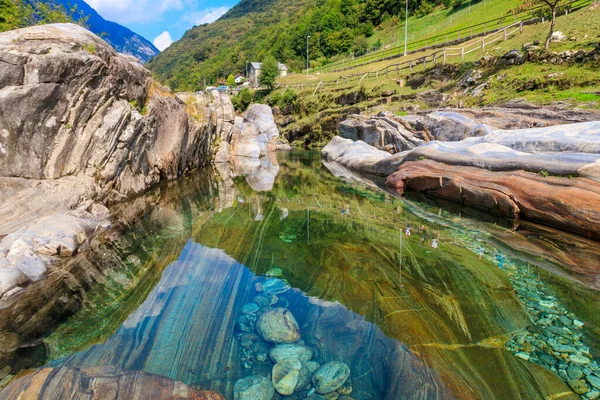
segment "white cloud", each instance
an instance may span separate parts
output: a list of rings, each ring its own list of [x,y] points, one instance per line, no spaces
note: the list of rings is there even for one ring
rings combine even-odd
[[[215,21],[228,11],[231,7],[225,6],[214,8],[209,8],[202,11],[190,13],[184,16],[184,20],[192,23],[197,26],[202,24],[211,23]]]
[[[106,19],[120,23],[129,23],[134,22],[141,23],[158,21],[165,12],[182,10],[185,4],[186,0],[86,0],[87,3]]]
[[[153,40],[153,44],[161,51],[165,50],[167,48],[173,43],[173,39],[168,31],[164,31]]]

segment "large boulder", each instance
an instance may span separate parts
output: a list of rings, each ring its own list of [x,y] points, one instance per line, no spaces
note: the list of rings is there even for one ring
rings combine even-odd
[[[403,153],[399,153],[395,155],[391,155],[387,152],[378,149],[362,141],[354,141],[350,139],[346,139],[336,135],[321,151],[321,155],[328,161],[334,161],[349,169],[374,174],[387,176],[396,171],[402,160]]]
[[[270,151],[276,150],[276,141],[279,136],[279,132],[274,120],[272,111],[269,106],[261,104],[252,104],[248,108],[242,121],[234,125],[239,129],[235,131],[231,140],[231,152],[233,156],[241,157],[256,158],[264,156]]]
[[[266,342],[278,344],[287,343],[294,343],[301,339],[298,323],[290,311],[284,308],[275,308],[267,311],[260,316],[256,323],[256,331]]]
[[[494,128],[484,124],[480,123],[464,115],[454,112],[440,111],[427,114],[423,116],[407,116],[401,118],[418,130],[428,130],[435,140],[446,141],[459,141],[470,137],[483,136],[491,132]]]
[[[356,141],[361,140],[370,145],[378,149],[386,151],[392,154],[412,149],[426,141],[415,136],[413,132],[409,130],[399,121],[394,120],[393,117],[387,115],[366,117],[361,115],[351,115],[337,126],[341,137]]]

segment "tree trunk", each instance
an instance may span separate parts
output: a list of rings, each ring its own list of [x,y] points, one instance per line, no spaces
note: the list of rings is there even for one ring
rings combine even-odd
[[[553,7],[552,10],[552,18],[551,22],[549,35],[547,36],[545,44],[545,49],[548,50],[552,36],[554,32],[556,17],[556,7]]]

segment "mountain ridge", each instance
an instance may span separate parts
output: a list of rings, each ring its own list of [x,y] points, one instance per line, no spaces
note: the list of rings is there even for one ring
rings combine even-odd
[[[87,17],[89,17],[87,21],[88,29],[97,35],[101,36],[104,40],[113,46],[118,51],[122,53],[134,56],[142,63],[146,63],[160,52],[150,41],[126,27],[115,22],[104,19],[95,9],[82,0],[51,0],[54,4],[62,5],[68,12],[73,6],[77,6],[77,10]],[[73,17],[77,21],[80,16],[76,13]]]

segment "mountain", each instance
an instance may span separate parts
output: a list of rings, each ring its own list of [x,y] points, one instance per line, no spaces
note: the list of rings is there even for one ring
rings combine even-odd
[[[145,63],[159,53],[159,50],[149,41],[125,27],[114,22],[108,21],[102,17],[90,6],[84,0],[52,0],[53,3],[63,5],[67,11],[76,5],[78,13],[73,16],[77,20],[79,12],[88,17],[87,24],[90,31],[100,36],[118,51],[136,57],[140,62]]]
[[[261,61],[269,52],[279,61],[284,63],[293,71],[298,71],[305,67],[307,38],[310,34],[310,48],[311,62],[322,64],[342,55],[354,54],[359,55],[364,53],[366,49],[379,41],[372,35],[379,26],[390,26],[392,31],[397,32],[397,28],[404,15],[404,1],[392,0],[242,0],[214,23],[197,26],[187,31],[184,36],[148,63],[148,67],[163,81],[174,89],[187,90],[198,90],[204,80],[211,83],[230,74],[245,73],[246,61]],[[447,9],[453,4],[460,6],[463,0],[409,0],[409,12],[424,15],[438,9]]]

